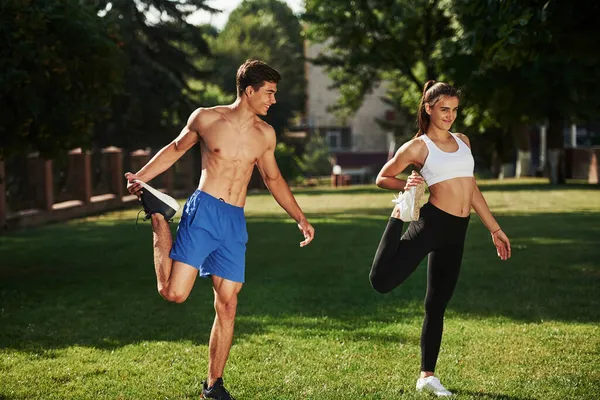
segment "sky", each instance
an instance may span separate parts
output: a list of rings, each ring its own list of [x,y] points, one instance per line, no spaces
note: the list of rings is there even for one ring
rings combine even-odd
[[[197,24],[210,23],[218,29],[222,29],[226,23],[230,12],[234,10],[243,0],[208,0],[206,4],[213,8],[222,10],[222,12],[218,14],[212,14],[201,11],[194,14],[188,18],[188,22],[197,25]],[[284,0],[296,15],[304,11],[304,0]]]

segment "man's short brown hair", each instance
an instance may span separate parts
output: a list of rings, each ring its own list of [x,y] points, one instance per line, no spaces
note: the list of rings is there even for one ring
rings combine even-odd
[[[281,79],[279,72],[262,61],[256,60],[248,60],[238,68],[236,79],[237,93],[239,97],[243,94],[246,87],[251,86],[257,91],[263,86],[265,81],[276,83]]]

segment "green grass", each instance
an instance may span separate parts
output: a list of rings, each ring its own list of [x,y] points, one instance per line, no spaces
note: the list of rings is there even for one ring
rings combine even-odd
[[[369,286],[368,273],[374,252],[391,210],[391,193],[369,186],[359,186],[340,189],[303,189],[296,196],[317,231],[314,243],[300,249],[301,233],[267,193],[249,196],[247,207],[248,231],[247,282],[240,295],[235,337],[225,374],[226,385],[238,399],[427,399],[413,391],[420,364],[419,338],[423,314],[426,270],[423,264],[405,284],[386,296],[378,294]],[[208,280],[199,279],[188,301],[180,305],[167,303],[157,295],[152,264],[150,225],[134,227],[135,211],[129,210],[14,233],[0,238],[0,399],[197,399],[206,371],[208,337],[213,318],[212,291]],[[512,242],[513,258],[507,262],[500,261],[480,220],[471,218],[461,278],[446,315],[445,331],[437,372],[449,389],[465,399],[597,399],[600,392],[600,190],[589,185],[549,186],[540,180],[481,182],[486,199]]]

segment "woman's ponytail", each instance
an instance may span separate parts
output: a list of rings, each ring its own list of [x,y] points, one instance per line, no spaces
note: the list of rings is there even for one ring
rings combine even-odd
[[[429,116],[426,111],[425,106],[427,96],[427,91],[435,85],[436,81],[434,80],[430,80],[425,83],[423,90],[423,94],[419,103],[418,111],[417,115],[418,131],[415,137],[421,136],[426,133],[429,125]]]

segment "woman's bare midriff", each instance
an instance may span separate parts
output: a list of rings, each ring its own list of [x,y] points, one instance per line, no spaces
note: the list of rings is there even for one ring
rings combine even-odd
[[[475,179],[471,177],[463,177],[461,178],[455,178],[437,183],[429,187],[430,195],[429,202],[438,208],[452,215],[463,217],[469,216],[471,208],[473,191],[475,187]]]

